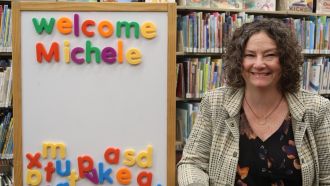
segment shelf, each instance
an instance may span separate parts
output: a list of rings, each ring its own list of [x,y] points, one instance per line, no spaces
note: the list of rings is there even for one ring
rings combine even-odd
[[[12,55],[12,53],[10,52],[0,52],[0,57],[11,57]]]
[[[217,57],[221,57],[222,55],[222,53],[202,53],[186,52],[176,52],[176,56],[180,57],[179,56],[185,57],[188,56],[206,56]]]
[[[178,102],[200,102],[202,98],[181,98],[177,97],[176,100]]]
[[[0,111],[7,110],[12,110],[12,109],[11,105],[10,107],[0,107]]]
[[[216,57],[220,57],[224,54],[222,53],[203,53],[187,52],[176,52],[176,56],[179,57],[196,56],[207,56]],[[328,54],[328,52],[324,53],[307,53],[303,52],[302,54],[306,57],[330,57],[330,50]]]
[[[330,16],[330,13],[322,13],[306,12],[290,11],[286,10],[282,11],[269,11],[255,10],[235,9],[229,9],[215,8],[197,7],[181,6],[177,6],[178,13],[179,12],[186,12],[195,11],[214,12],[231,12],[235,13],[244,12],[247,14],[258,14],[274,16],[279,16],[283,17],[288,16],[299,17],[318,16]]]
[[[11,159],[13,159],[13,154],[7,154],[1,155],[0,153],[0,160]]]
[[[207,11],[212,12],[216,11],[221,12],[242,12],[242,10],[232,9],[225,9],[213,8],[201,7],[197,7],[181,6],[177,6],[177,11],[181,12],[192,11]]]
[[[330,53],[303,53],[304,57],[330,57]]]

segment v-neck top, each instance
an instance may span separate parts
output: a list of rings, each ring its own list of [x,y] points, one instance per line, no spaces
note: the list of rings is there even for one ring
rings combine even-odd
[[[292,186],[302,186],[302,180],[301,167],[294,140],[291,118],[289,114],[278,129],[270,137],[263,141],[256,135],[254,133],[250,127],[247,119],[243,110],[241,113],[240,124],[239,157],[236,174],[235,185],[244,186],[281,186],[285,185]]]

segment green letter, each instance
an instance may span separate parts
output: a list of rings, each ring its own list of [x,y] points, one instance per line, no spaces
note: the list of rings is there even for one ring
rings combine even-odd
[[[50,19],[49,24],[47,22],[45,18],[42,18],[40,24],[39,23],[37,19],[36,18],[32,18],[34,19],[32,20],[36,31],[39,35],[40,34],[43,32],[44,29],[48,34],[51,34],[52,31],[55,23],[55,19],[53,18]]]
[[[90,63],[91,61],[91,54],[92,52],[95,53],[95,59],[97,63],[100,63],[101,62],[100,55],[100,49],[96,47],[92,47],[91,41],[87,40],[86,43],[86,63]]]
[[[130,28],[133,27],[134,27],[134,34],[136,39],[140,38],[139,37],[139,24],[137,22],[133,22],[129,23],[127,21],[123,21],[123,22],[118,21],[116,27],[116,35],[119,39],[121,36],[121,29],[124,25],[125,27],[126,38],[130,38]]]

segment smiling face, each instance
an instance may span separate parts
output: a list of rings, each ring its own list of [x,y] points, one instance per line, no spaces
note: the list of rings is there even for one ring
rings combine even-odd
[[[258,32],[250,37],[246,45],[244,53],[243,62],[243,68],[242,75],[244,79],[246,84],[246,88],[259,89],[275,89],[278,87],[278,83],[281,75],[281,67],[277,50],[276,42],[270,38],[265,32]]]

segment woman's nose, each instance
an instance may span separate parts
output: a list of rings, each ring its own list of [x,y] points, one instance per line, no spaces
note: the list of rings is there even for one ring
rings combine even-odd
[[[257,55],[256,60],[254,64],[254,67],[257,68],[264,68],[265,66],[264,60],[262,56],[258,56]]]

